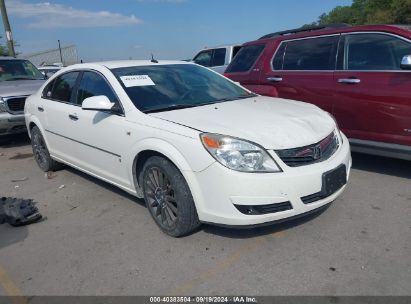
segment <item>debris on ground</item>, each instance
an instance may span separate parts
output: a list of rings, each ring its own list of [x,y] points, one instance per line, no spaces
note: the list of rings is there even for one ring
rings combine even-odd
[[[75,206],[72,205],[67,203],[68,206],[70,206],[70,211],[71,211],[79,207],[79,205]]]
[[[21,182],[29,180],[28,179],[28,177],[24,177],[19,179],[14,179],[10,181],[14,183],[15,182]]]
[[[59,189],[61,189],[65,188],[65,185],[61,185],[60,184]]]
[[[57,175],[56,173],[52,171],[47,171],[49,172],[45,173],[45,177],[48,179],[54,179]]]
[[[7,197],[0,197],[0,224],[6,222],[13,226],[22,226],[34,223],[39,221],[43,218],[38,209],[35,205],[31,199],[23,199]]]

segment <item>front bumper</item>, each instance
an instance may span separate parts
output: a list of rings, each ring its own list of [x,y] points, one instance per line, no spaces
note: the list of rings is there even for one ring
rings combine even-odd
[[[0,114],[0,136],[5,135],[21,133],[27,132],[26,126],[25,123],[25,117],[23,113],[21,114],[11,114],[7,112],[3,112],[1,113]]]
[[[301,167],[288,167],[272,152],[270,152],[284,172],[278,173],[244,173],[231,170],[216,162],[201,172],[189,172],[187,177],[195,202],[200,221],[222,225],[237,226],[249,226],[272,222],[294,217],[312,211],[328,204],[336,199],[344,190],[346,185],[327,197],[308,203],[303,203],[302,198],[322,191],[322,174],[338,167],[343,164],[346,166],[348,181],[351,165],[351,157],[348,139],[343,135],[343,142],[337,151],[330,158],[325,161]],[[263,214],[245,214],[239,211],[235,205],[257,206],[266,205],[275,205],[289,201],[291,208],[287,210]]]

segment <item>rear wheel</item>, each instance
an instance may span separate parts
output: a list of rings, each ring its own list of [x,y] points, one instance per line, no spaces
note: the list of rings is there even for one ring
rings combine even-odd
[[[38,165],[44,172],[51,171],[55,171],[61,168],[62,164],[56,161],[51,158],[47,147],[44,139],[38,127],[34,126],[31,130],[31,140],[34,157]]]
[[[196,229],[200,224],[193,199],[189,188],[184,178],[179,170],[169,161],[163,157],[153,156],[148,159],[143,167],[140,182],[143,188],[145,201],[151,215],[158,226],[166,233],[171,236],[176,237],[187,235]]]

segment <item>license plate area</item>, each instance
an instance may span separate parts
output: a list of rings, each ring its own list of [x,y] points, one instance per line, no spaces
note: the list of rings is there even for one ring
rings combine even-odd
[[[347,177],[346,166],[343,164],[338,167],[330,171],[324,173],[322,177],[322,188],[321,193],[323,197],[327,197],[333,194],[343,187],[347,182]]]

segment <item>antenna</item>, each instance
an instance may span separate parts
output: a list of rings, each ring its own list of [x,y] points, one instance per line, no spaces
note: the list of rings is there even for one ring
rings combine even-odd
[[[158,63],[158,62],[155,58],[154,60],[154,56],[155,55],[151,54],[151,62],[154,63]]]

